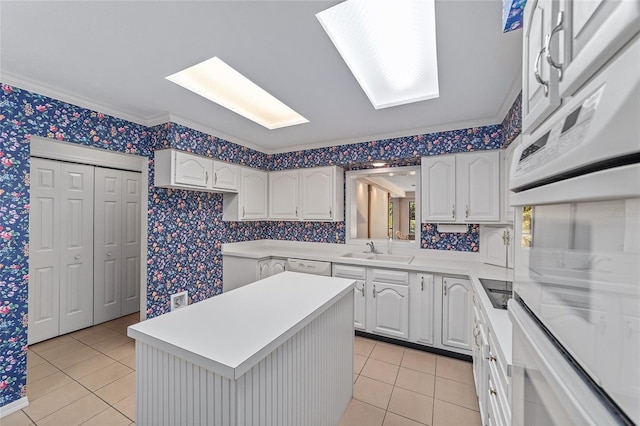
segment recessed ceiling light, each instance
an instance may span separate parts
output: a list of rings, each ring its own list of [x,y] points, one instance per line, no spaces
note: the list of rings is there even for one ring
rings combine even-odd
[[[383,167],[387,164],[383,162],[374,162],[370,164],[374,167]]]
[[[434,0],[349,0],[320,12],[316,16],[373,105],[377,109],[435,98],[439,96],[436,43]]]
[[[169,80],[199,95],[255,122],[269,129],[275,129],[305,123],[309,121],[228,65],[216,56],[207,60],[166,77]]]

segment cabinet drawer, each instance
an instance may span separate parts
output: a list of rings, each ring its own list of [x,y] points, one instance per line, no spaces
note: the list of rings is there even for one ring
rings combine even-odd
[[[496,361],[491,361],[491,364],[495,364],[496,368],[499,373],[499,377],[496,377],[496,380],[499,380],[502,385],[506,388],[508,384],[509,378],[508,379],[509,374],[506,361],[503,357],[502,352],[499,348],[498,344],[496,340],[493,332],[489,332],[489,340],[490,356],[493,355],[496,359]]]
[[[506,420],[511,417],[505,417],[506,414],[501,405],[499,396],[499,392],[491,374],[491,369],[490,369],[488,385],[489,389],[488,396],[489,416],[488,420],[490,425],[497,425],[501,426],[511,424]]]
[[[372,281],[395,283],[400,284],[408,284],[409,280],[409,273],[405,271],[401,271],[378,269],[372,269]]]
[[[497,414],[504,419],[510,419],[510,399],[508,395],[508,385],[505,380],[506,379],[499,370],[496,362],[489,360],[489,399],[495,399],[497,407],[499,407],[499,411]]]
[[[366,268],[353,266],[343,265],[333,265],[333,276],[335,277],[350,278],[362,280],[366,280]]]

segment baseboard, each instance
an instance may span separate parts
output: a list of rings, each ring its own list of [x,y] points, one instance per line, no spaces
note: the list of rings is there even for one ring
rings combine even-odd
[[[472,356],[443,349],[423,345],[396,339],[384,336],[369,333],[358,330],[355,330],[355,335],[371,339],[394,344],[426,352],[428,352],[453,358],[469,362],[472,362]]]
[[[0,419],[22,409],[28,406],[29,404],[27,396],[22,398],[1,407],[0,408]]]

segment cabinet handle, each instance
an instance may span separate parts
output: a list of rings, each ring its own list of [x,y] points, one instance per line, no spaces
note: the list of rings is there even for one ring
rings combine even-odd
[[[444,296],[447,296],[447,284],[445,280],[444,291]]]
[[[79,260],[81,256],[78,254],[79,255],[75,255],[74,258],[75,260]]]
[[[366,284],[364,282],[362,285],[361,294],[362,292],[362,297],[365,297],[365,288]]]
[[[245,217],[245,207],[243,206],[242,212],[243,210],[242,217]]]
[[[208,184],[208,177],[209,179],[208,171],[205,171],[205,183]]]
[[[421,277],[421,291],[424,291],[424,277]]]
[[[491,395],[497,395],[497,391],[495,389],[491,388],[489,388],[489,391]]]
[[[557,23],[546,40],[545,48],[547,52],[546,59],[551,67],[558,71],[558,75],[559,81],[562,81],[563,73],[563,64],[556,63],[553,59],[551,55],[550,48],[550,44],[551,40],[555,34],[563,30],[563,11],[559,11],[558,16]]]
[[[452,207],[452,219],[455,219],[455,204],[453,204]]]
[[[469,208],[467,204],[465,207],[465,218],[467,218],[468,220],[469,214]]]
[[[112,256],[112,252],[107,252],[106,255],[107,257],[111,257]]]
[[[218,173],[214,172],[214,185],[218,184],[217,183],[217,174]]]
[[[544,89],[544,94],[546,98],[548,96],[549,88],[549,82],[542,79],[540,73],[539,74],[540,62],[542,56],[546,49],[546,45],[548,42],[548,38],[545,44],[539,52],[536,58],[534,68],[534,75],[538,83],[542,85]],[[547,39],[549,36],[547,34]]]
[[[497,357],[494,355],[490,353],[489,352],[489,356],[486,359],[490,361],[497,362]]]
[[[332,217],[332,209],[330,206],[329,211],[329,217]]]
[[[298,217],[298,208],[296,205],[295,212],[295,216]]]
[[[373,298],[377,297],[376,296],[375,287],[375,283],[373,286]]]

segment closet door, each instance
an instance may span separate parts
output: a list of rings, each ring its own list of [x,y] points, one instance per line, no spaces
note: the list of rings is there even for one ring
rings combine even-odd
[[[140,188],[141,182],[141,174],[132,172],[122,172],[122,266],[122,308],[121,315],[127,315],[139,311],[140,307],[140,266],[141,262],[140,253],[141,221]]]
[[[93,167],[36,158],[31,158],[30,256],[29,303],[29,326],[28,343],[33,343],[93,325]]]
[[[60,248],[60,311],[59,334],[63,334],[93,325],[93,219],[94,167],[85,165],[62,163],[60,173],[60,197],[61,213],[60,220],[55,223],[61,229]]]
[[[121,316],[122,306],[121,286],[122,282],[122,171],[95,167],[95,211],[94,236],[95,240],[94,267],[94,323],[98,324]]]
[[[56,224],[60,222],[60,206],[57,200],[61,164],[32,157],[30,177],[31,182],[29,251],[30,251],[29,267],[28,328],[28,343],[32,344],[58,335],[59,329],[59,299],[60,291],[59,268],[60,251],[55,248],[59,243],[61,232],[61,228]]]

